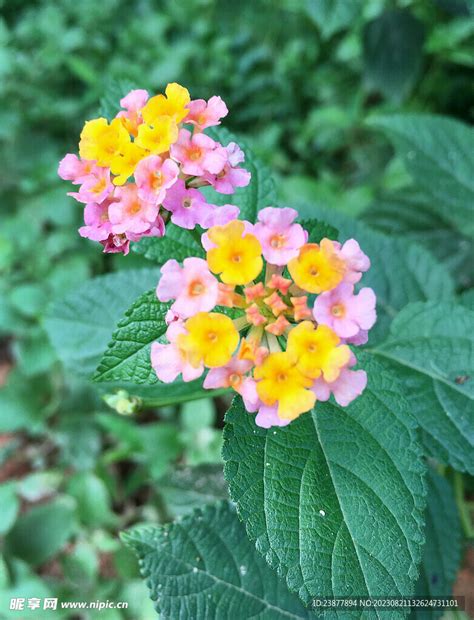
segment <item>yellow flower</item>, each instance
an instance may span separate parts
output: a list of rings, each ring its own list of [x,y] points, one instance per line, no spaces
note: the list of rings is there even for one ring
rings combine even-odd
[[[254,376],[257,381],[257,392],[262,402],[268,405],[273,405],[278,401],[278,416],[283,419],[293,419],[312,408],[316,400],[315,395],[309,388],[312,384],[312,380],[301,373],[295,363],[295,359],[287,352],[272,353],[266,357],[261,366],[257,366],[254,371]]]
[[[178,138],[178,128],[174,119],[169,116],[161,116],[154,120],[153,125],[141,124],[138,128],[138,133],[135,140],[135,144],[147,150],[152,154],[160,154],[168,151],[170,147]]]
[[[196,367],[202,362],[208,367],[212,368],[222,366],[228,363],[239,342],[239,334],[231,319],[224,314],[200,312],[187,320],[185,324],[188,334],[182,334],[178,337],[177,344],[186,354],[191,364]]]
[[[134,172],[137,165],[143,158],[150,154],[148,151],[140,147],[135,143],[130,142],[123,154],[114,157],[111,163],[111,171],[114,175],[118,175],[113,179],[114,185],[123,185]]]
[[[261,254],[262,250],[260,243],[256,237],[250,233],[244,234],[245,227],[242,221],[234,220],[223,226],[215,226],[209,229],[208,236],[211,242],[217,246],[207,251],[207,260],[210,270],[216,274],[220,274],[222,280],[225,284],[242,285],[246,284],[258,276],[263,266]]]
[[[311,293],[319,293],[333,289],[341,282],[345,271],[345,263],[337,256],[332,242],[328,239],[324,239],[318,244],[307,244],[302,247],[300,251],[299,256],[289,261],[288,266],[289,271],[295,283],[302,289]]]
[[[125,151],[129,146],[131,140],[129,135],[119,119],[115,119],[109,124],[105,118],[99,118],[86,122],[81,133],[79,147],[79,151],[81,158],[95,161],[100,166],[109,166],[114,158]]]
[[[190,96],[188,90],[176,83],[169,83],[165,89],[166,97],[162,94],[150,98],[142,110],[142,116],[145,122],[150,125],[155,125],[158,118],[165,116],[171,117],[177,124],[188,115],[189,111],[186,106],[190,103]]]
[[[327,325],[319,325],[316,329],[310,321],[304,321],[290,331],[287,344],[287,352],[297,359],[297,367],[304,375],[313,379],[318,378],[322,373],[326,381],[331,382],[338,378],[341,368],[349,362],[350,350],[347,345],[339,345],[340,339]]]

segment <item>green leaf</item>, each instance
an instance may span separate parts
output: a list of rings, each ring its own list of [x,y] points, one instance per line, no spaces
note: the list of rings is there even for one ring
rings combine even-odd
[[[0,505],[2,508],[0,515],[0,535],[4,535],[13,525],[17,516],[19,509],[19,501],[17,495],[16,483],[11,482],[8,482],[0,484]]]
[[[338,237],[338,232],[336,228],[325,222],[315,219],[307,219],[307,220],[298,221],[304,229],[308,232],[308,243],[319,243],[324,238],[328,238],[336,241]]]
[[[150,358],[151,344],[165,334],[167,327],[165,316],[169,304],[163,304],[157,300],[155,290],[151,290],[141,295],[125,313],[125,318],[121,320],[97,369],[94,380],[99,382],[108,381],[118,381],[142,383],[157,383],[157,378],[152,368]]]
[[[160,618],[195,618],[201,620],[214,620],[220,618],[254,618],[258,620],[292,620],[315,617],[309,611],[305,610],[296,597],[288,592],[284,584],[256,553],[232,507],[227,503],[221,503],[216,506],[209,506],[163,528],[151,527],[137,527],[121,535],[124,542],[135,550],[139,560],[142,575],[146,580]]]
[[[417,191],[413,188],[408,188],[401,191],[379,196],[376,201],[362,216],[363,220],[369,225],[388,235],[393,235],[424,246],[440,261],[445,265],[460,286],[464,288],[471,286],[474,282],[474,276],[472,268],[474,261],[474,242],[469,238],[463,235],[434,207],[432,198],[424,193]]]
[[[192,510],[228,497],[227,485],[223,477],[222,464],[203,464],[193,467],[180,467],[172,470],[158,481],[158,489],[166,504],[167,511],[174,517],[190,513]]]
[[[111,499],[104,481],[91,472],[78,472],[68,480],[67,492],[77,501],[77,513],[78,517],[83,524],[89,527],[98,527],[116,524],[117,517],[110,510]]]
[[[474,473],[474,427],[472,423],[472,411],[474,396],[474,312],[454,303],[431,302],[410,304],[394,319],[388,339],[370,352],[388,361],[403,382],[405,394],[409,401],[411,409],[423,431],[423,442],[429,453],[441,462],[448,463],[458,470]]]
[[[56,499],[46,504],[34,507],[20,517],[13,528],[6,537],[6,551],[14,556],[22,559],[35,566],[40,565],[59,551],[71,536],[76,526],[75,515],[75,503],[71,498],[64,496]]]
[[[339,231],[338,240],[342,242],[354,237],[371,260],[370,270],[364,274],[360,285],[372,287],[377,295],[377,307],[378,321],[370,333],[370,343],[378,342],[388,334],[390,323],[399,311],[410,302],[431,300],[448,300],[454,296],[454,284],[446,268],[435,260],[424,248],[401,239],[387,236],[372,229],[350,217],[329,209],[318,208],[308,205],[300,205],[299,210],[302,217],[316,217],[336,227]]]
[[[388,98],[398,103],[404,100],[411,91],[420,72],[422,59],[422,51],[424,39],[424,30],[423,23],[411,14],[410,10],[403,9],[395,9],[387,11],[372,21],[366,24],[363,34],[363,42],[365,75],[369,85],[382,93]]]
[[[171,462],[177,458],[182,450],[182,446],[178,435],[178,431],[176,425],[160,422],[155,424],[150,424],[141,426],[137,429],[141,444],[140,449],[140,457],[146,460],[150,474],[155,479],[160,477],[165,474]]]
[[[380,116],[369,119],[369,125],[384,132],[393,143],[404,161],[406,168],[417,184],[433,198],[433,205],[436,210],[457,227],[459,231],[470,236],[474,236],[474,179],[472,172],[474,165],[474,129],[450,118],[440,116],[417,114]]]
[[[247,528],[247,532],[269,564],[285,577],[290,590],[296,592],[307,605],[316,596],[398,596],[412,593],[423,544],[424,467],[413,421],[399,381],[366,355],[360,355],[361,366],[368,372],[368,386],[362,396],[344,409],[332,403],[318,403],[315,408],[283,428],[266,430],[258,428],[237,397],[227,414],[224,441],[225,476],[229,484],[229,491]]]
[[[205,130],[212,138],[219,141],[225,146],[231,142],[235,142],[241,147],[245,154],[245,161],[240,165],[251,173],[250,183],[245,187],[236,189],[235,193],[231,195],[219,194],[211,188],[202,188],[203,192],[209,202],[216,205],[233,204],[240,208],[240,218],[255,223],[258,211],[268,206],[274,206],[276,200],[275,185],[270,170],[255,157],[245,141],[231,133],[223,127],[215,127]]]
[[[426,523],[426,542],[423,552],[423,559],[420,568],[420,576],[415,589],[415,594],[424,597],[443,597],[450,594],[461,561],[461,531],[458,513],[451,486],[448,481],[429,468],[427,479],[428,496],[425,515]],[[415,611],[410,617],[414,618],[431,620],[440,616],[442,612]]]
[[[169,222],[166,227],[166,233],[164,237],[158,238],[145,237],[138,243],[132,244],[132,249],[137,253],[142,255],[146,258],[161,264],[172,258],[180,262],[190,256],[205,257],[205,252],[201,244],[199,244],[191,231],[179,227]]]
[[[328,38],[340,30],[350,25],[359,13],[362,7],[360,0],[352,0],[349,2],[346,0],[306,0],[305,7],[307,13],[320,29],[323,38]]]
[[[81,284],[64,298],[53,303],[47,313],[45,324],[49,337],[59,357],[67,369],[82,376],[90,376],[96,368],[118,322],[137,296],[157,283],[159,276],[158,269],[139,269],[122,271],[92,279]]]

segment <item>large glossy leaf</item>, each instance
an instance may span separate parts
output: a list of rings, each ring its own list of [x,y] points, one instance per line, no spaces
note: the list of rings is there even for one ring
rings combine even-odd
[[[445,266],[439,263],[422,247],[408,242],[402,238],[396,238],[379,233],[358,221],[333,209],[317,208],[308,204],[297,207],[303,217],[316,217],[338,228],[340,242],[354,237],[371,260],[371,269],[363,275],[360,285],[372,287],[376,293],[378,320],[370,334],[370,343],[378,342],[388,334],[390,322],[402,308],[410,302],[430,300],[447,300],[454,296],[454,284]]]
[[[127,270],[95,278],[82,283],[72,292],[52,304],[47,313],[45,324],[50,339],[60,359],[68,369],[83,376],[88,376],[93,373],[111,337],[116,325],[127,309],[139,295],[157,283],[159,276],[159,269],[141,269],[139,270]]]
[[[411,303],[397,317],[392,324],[389,339],[371,351],[375,355],[388,361],[403,382],[403,390],[410,403],[410,407],[423,431],[423,443],[430,453],[440,461],[449,463],[457,469],[474,473],[474,426],[473,419],[474,381],[474,313],[465,307],[451,303]]]
[[[150,593],[162,620],[194,619],[207,620],[239,619],[268,620],[293,620],[315,617],[303,607],[297,597],[288,592],[284,584],[259,556],[245,534],[245,529],[229,503],[224,502],[214,506],[210,506],[163,528],[151,527],[136,527],[122,535],[125,542],[137,552],[142,575],[146,578]]]
[[[254,155],[244,140],[234,135],[222,127],[205,130],[208,134],[225,145],[231,142],[235,142],[241,147],[245,154],[245,161],[240,165],[251,173],[251,179],[248,186],[236,189],[235,193],[231,195],[219,194],[211,188],[204,188],[203,192],[211,203],[219,205],[230,204],[237,205],[240,209],[240,219],[245,219],[254,223],[258,211],[263,208],[274,205],[276,200],[275,187],[270,170],[259,161]]]
[[[94,381],[121,381],[135,383],[156,383],[157,379],[150,362],[151,344],[165,334],[167,327],[165,320],[165,315],[169,306],[158,301],[154,289],[141,295],[125,313],[125,318],[121,320],[101,361],[94,376]]]
[[[406,9],[388,10],[370,22],[365,25],[363,36],[364,60],[365,77],[369,84],[389,98],[396,102],[401,102],[410,92],[419,74],[421,66],[424,35],[423,23],[415,17]]]
[[[232,499],[236,502],[240,516],[245,521],[248,534],[269,564],[285,577],[290,590],[297,592],[307,605],[316,596],[408,595],[412,593],[423,542],[424,469],[412,419],[399,381],[367,355],[359,355],[370,379],[364,394],[345,409],[331,403],[317,403],[315,408],[284,428],[264,430],[255,425],[254,417],[246,412],[240,400],[236,399],[226,417],[223,457],[226,462],[225,473]],[[387,614],[390,619],[400,616]]]
[[[474,177],[472,173],[474,166],[474,129],[450,118],[440,116],[411,114],[373,117],[369,122],[372,127],[382,130],[394,144],[404,161],[407,169],[417,184],[433,198],[433,206],[447,219],[457,226],[459,231],[474,237]]]
[[[147,237],[143,238],[139,243],[134,243],[132,247],[134,251],[148,259],[156,262],[162,264],[171,258],[181,261],[190,256],[202,257],[206,255],[202,246],[197,240],[192,231],[181,228],[169,222],[166,227],[166,232],[164,237],[157,238]]]
[[[415,591],[416,595],[427,597],[445,597],[450,595],[461,558],[461,531],[457,508],[451,487],[447,480],[430,469],[427,478],[428,487],[427,506],[425,513],[426,525],[425,534],[426,538],[419,578]],[[411,615],[418,620],[431,620],[442,615],[442,612],[422,611],[417,611]]]

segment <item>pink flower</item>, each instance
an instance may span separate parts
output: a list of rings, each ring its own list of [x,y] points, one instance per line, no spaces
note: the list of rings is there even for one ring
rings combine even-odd
[[[82,184],[90,174],[95,165],[95,161],[81,160],[74,154],[67,154],[60,162],[58,168],[58,175],[64,180],[69,180],[76,184]]]
[[[227,160],[227,154],[224,148],[205,134],[199,133],[192,135],[187,129],[181,129],[179,133],[178,141],[171,146],[170,151],[173,158],[181,164],[182,172],[194,176],[202,176],[207,173],[216,175],[222,171]]]
[[[214,389],[218,388],[231,387],[242,396],[247,411],[252,412],[256,411],[260,401],[257,393],[255,380],[245,374],[253,367],[253,362],[249,360],[244,360],[233,357],[229,363],[224,366],[210,369],[204,381],[203,386],[206,389]]]
[[[177,321],[170,324],[166,334],[169,344],[165,344],[154,342],[151,349],[151,363],[159,380],[168,383],[173,382],[181,373],[184,382],[189,382],[201,376],[205,367],[201,364],[196,368],[187,361],[186,353],[179,347],[177,342],[179,335],[187,333],[182,322]]]
[[[179,173],[179,169],[176,163],[170,159],[163,159],[157,155],[150,155],[139,162],[134,173],[135,181],[138,188],[138,197],[145,202],[157,204],[161,204],[166,196],[167,190],[175,183]]]
[[[355,239],[350,239],[342,245],[339,242],[333,241],[333,244],[339,256],[346,263],[346,271],[344,277],[344,281],[354,284],[360,281],[363,272],[367,272],[370,267],[370,260],[363,252]]]
[[[292,223],[299,214],[296,210],[289,208],[276,208],[268,207],[261,210],[258,214],[258,221],[254,227],[254,233],[260,241],[264,258],[271,264],[281,266],[286,265],[288,261],[298,256],[300,248],[306,243],[308,236],[307,232],[298,224]]]
[[[287,425],[292,421],[288,419],[283,419],[279,417],[277,413],[278,405],[276,404],[271,406],[267,405],[261,404],[259,408],[256,416],[255,421],[257,425],[263,428],[269,428],[273,426],[277,426],[282,427]]]
[[[230,204],[226,204],[220,207],[211,204],[212,209],[204,215],[199,223],[202,228],[206,229],[218,225],[224,225],[233,220],[239,218],[240,210],[237,206]]]
[[[84,220],[85,226],[79,227],[79,233],[82,237],[97,241],[105,241],[111,234],[111,225],[108,218],[108,208],[109,204],[105,203],[100,204],[94,203],[88,203],[84,210]]]
[[[350,338],[358,335],[361,330],[369,330],[376,321],[376,296],[371,288],[363,288],[357,295],[353,295],[354,285],[343,282],[333,290],[320,294],[316,299],[313,310],[313,315],[317,322],[327,325],[339,336],[343,338]]]
[[[183,267],[174,259],[168,260],[161,268],[161,277],[156,290],[157,297],[163,303],[175,299],[170,309],[182,318],[188,318],[199,312],[208,312],[214,308],[217,302],[218,294],[218,281],[209,270],[206,261],[200,258],[190,257],[183,260]]]
[[[172,213],[171,221],[178,226],[188,229],[193,229],[197,224],[201,225],[209,219],[214,209],[213,205],[208,204],[203,195],[199,190],[191,188],[187,189],[185,183],[182,179],[178,179],[171,188],[167,191],[166,196],[163,202],[163,206]]]
[[[350,367],[354,366],[357,361],[353,353],[351,353],[351,357],[347,366],[342,369],[338,377],[334,382],[328,383],[322,377],[316,379],[311,389],[316,396],[317,400],[323,401],[327,401],[332,392],[337,403],[341,406],[346,406],[361,394],[364,390],[367,384],[367,373],[363,370],[350,371]]]
[[[101,243],[104,247],[103,253],[122,253],[126,256],[129,252],[130,240],[126,238],[126,236],[122,234],[116,235],[110,234],[106,241],[101,241]]]
[[[109,218],[112,224],[112,232],[116,234],[127,233],[138,234],[148,232],[157,219],[159,208],[157,205],[143,201],[138,196],[137,186],[133,184],[129,184],[115,189],[115,201],[109,206]]]
[[[125,119],[125,127],[134,135],[136,135],[138,127],[143,121],[141,114],[141,110],[145,105],[149,97],[148,92],[142,89],[135,89],[137,90],[132,90],[124,97],[120,101],[121,108],[126,108],[118,112],[117,117]]]
[[[73,197],[80,202],[87,203],[93,202],[100,204],[112,195],[114,188],[110,178],[110,170],[104,167],[94,166],[91,171],[90,174],[83,178],[83,182],[78,192],[68,192],[68,195]]]
[[[197,130],[201,131],[206,128],[212,126],[220,125],[220,119],[224,117],[228,114],[228,109],[221,97],[217,96],[211,97],[207,103],[204,99],[200,99],[192,101],[188,104],[189,113],[184,122],[194,124]]]
[[[227,160],[222,170],[217,174],[206,174],[204,178],[210,183],[217,192],[224,194],[233,194],[236,187],[244,187],[249,184],[251,176],[250,172],[242,168],[237,167],[239,163],[243,162],[245,157],[243,152],[235,142],[230,142],[225,148],[227,155]]]

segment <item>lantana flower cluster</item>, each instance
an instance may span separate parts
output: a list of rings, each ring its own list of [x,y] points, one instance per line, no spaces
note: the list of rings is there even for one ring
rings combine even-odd
[[[308,232],[296,222],[297,212],[290,208],[267,207],[260,211],[256,224],[237,219],[210,227],[201,237],[206,258],[188,257],[180,264],[171,258],[162,267],[156,295],[161,302],[172,302],[166,317],[167,325],[166,342],[153,342],[151,356],[152,365],[160,381],[170,383],[180,375],[185,382],[205,375],[203,386],[208,389],[231,388],[241,395],[247,411],[256,414],[256,422],[260,427],[284,426],[314,406],[317,400],[327,401],[332,393],[340,406],[346,406],[366,389],[367,376],[364,370],[354,368],[357,360],[350,346],[364,344],[376,319],[376,298],[372,289],[365,287],[356,292],[354,288],[371,264],[354,238],[342,243],[325,238],[318,243],[308,242]]]
[[[146,90],[132,90],[120,102],[122,110],[110,122],[105,118],[97,118],[86,122],[80,136],[79,155],[67,154],[59,164],[59,176],[79,187],[69,194],[84,205],[84,225],[79,230],[81,236],[100,242],[106,252],[121,252],[128,254],[130,241],[137,241],[146,236],[160,237],[164,235],[166,222],[169,218],[177,226],[192,229],[197,225],[205,229],[232,220],[238,216],[240,210],[234,205],[216,206],[207,202],[199,188],[210,185],[219,193],[232,194],[236,187],[246,186],[250,180],[250,173],[238,165],[244,161],[244,153],[234,141],[225,146],[204,133],[206,128],[218,125],[229,111],[220,96],[213,96],[207,102],[201,99],[191,100],[187,89],[173,82],[166,87],[165,93],[150,97]]]

